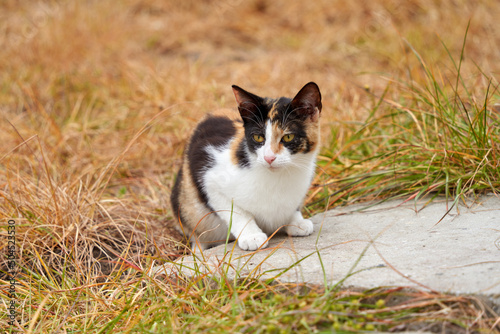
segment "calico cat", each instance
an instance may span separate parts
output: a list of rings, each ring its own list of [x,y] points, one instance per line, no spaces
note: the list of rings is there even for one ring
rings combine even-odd
[[[232,86],[241,119],[233,119],[227,116],[209,115],[198,124],[185,150],[182,163],[171,196],[172,209],[180,230],[190,239],[193,253],[225,242],[229,227],[232,238],[236,238],[238,245],[241,249],[251,251],[267,247],[269,236],[279,229],[292,236],[308,236],[314,231],[312,221],[303,218],[300,209],[313,177],[319,144],[319,119],[322,107],[319,87],[312,81],[303,87],[293,99],[282,97],[277,99],[263,98],[248,92],[237,86]]]

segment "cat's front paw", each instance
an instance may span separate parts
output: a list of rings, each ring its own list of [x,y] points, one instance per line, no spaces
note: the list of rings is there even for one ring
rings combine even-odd
[[[311,220],[307,219],[301,219],[303,220],[295,221],[286,226],[286,231],[289,236],[307,236],[313,233],[313,224]]]
[[[264,233],[257,233],[255,234],[245,235],[241,235],[238,240],[238,246],[243,250],[252,251],[256,250],[260,247],[262,248],[266,248],[268,244],[267,238],[268,239],[267,235]]]

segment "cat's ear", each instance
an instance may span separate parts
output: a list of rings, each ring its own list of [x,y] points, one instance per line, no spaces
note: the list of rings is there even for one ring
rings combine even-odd
[[[259,108],[262,102],[262,98],[258,96],[248,92],[241,88],[233,84],[232,88],[238,105],[238,109],[240,114],[242,118],[245,122],[256,117],[261,117],[261,112]]]
[[[321,112],[322,107],[321,98],[321,94],[319,88],[315,82],[309,82],[301,89],[293,99],[291,103],[291,111],[304,116],[309,117],[313,122],[317,121]]]

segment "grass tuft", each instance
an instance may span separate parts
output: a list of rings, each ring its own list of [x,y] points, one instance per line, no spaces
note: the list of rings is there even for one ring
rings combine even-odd
[[[373,95],[374,99],[367,118],[360,126],[356,124],[343,146],[336,151],[326,150],[320,158],[321,171],[317,180],[317,191],[310,198],[310,210],[317,210],[327,202],[329,207],[351,203],[355,201],[397,198],[416,200],[426,197],[434,198],[440,194],[455,202],[461,197],[474,196],[489,192],[497,193],[500,188],[499,166],[500,116],[494,106],[499,96],[498,82],[482,73],[479,79],[484,85],[481,96],[474,95],[478,87],[470,88],[459,71],[465,54],[463,49],[458,61],[454,60],[448,50],[449,59],[455,69],[446,75],[441,69],[429,66],[413,46],[406,43],[419,64],[418,80],[403,81],[399,79],[388,79],[388,85],[381,96]]]

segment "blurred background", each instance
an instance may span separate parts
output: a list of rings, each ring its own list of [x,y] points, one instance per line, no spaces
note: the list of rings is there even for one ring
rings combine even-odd
[[[465,80],[482,80],[481,71],[492,78],[498,74],[500,51],[499,5],[495,0],[475,1],[456,0],[450,1],[413,0],[404,2],[387,0],[367,1],[268,1],[264,0],[178,1],[134,0],[102,1],[27,1],[5,0],[0,5],[0,76],[1,80],[0,109],[24,137],[36,134],[49,146],[65,146],[69,149],[91,147],[89,154],[106,154],[122,146],[108,137],[108,130],[134,129],[144,124],[135,123],[139,114],[145,122],[163,108],[169,108],[166,130],[159,144],[169,153],[178,138],[185,139],[185,132],[200,115],[216,108],[236,106],[229,86],[236,84],[263,96],[291,96],[308,81],[317,81],[323,93],[325,125],[341,126],[341,122],[363,120],[366,113],[365,100],[373,98],[366,90],[380,96],[391,80],[418,80],[422,78],[421,65],[413,52],[417,51],[430,67],[439,68],[443,76],[455,69],[449,55],[458,63],[469,21],[470,25],[465,46],[465,59],[461,70]],[[86,144],[72,137],[86,124]],[[4,139],[18,141],[19,137],[2,125]]]

